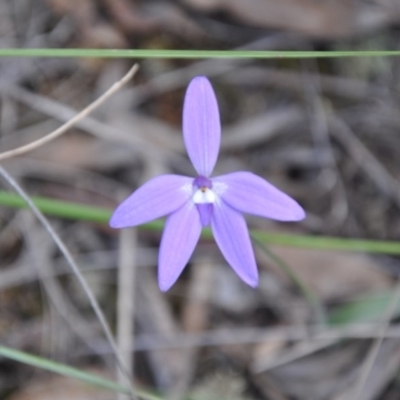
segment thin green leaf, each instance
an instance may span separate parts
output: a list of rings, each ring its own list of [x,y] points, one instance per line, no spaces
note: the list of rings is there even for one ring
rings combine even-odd
[[[358,239],[328,237],[304,235],[284,234],[272,233],[256,230],[251,233],[260,240],[270,244],[276,244],[304,248],[322,249],[366,252],[388,254],[396,255],[400,254],[400,243],[395,241],[362,240]]]
[[[55,362],[51,360],[13,349],[4,346],[0,346],[0,355],[6,358],[32,366],[58,374],[86,382],[92,385],[113,391],[128,394],[130,393],[130,389],[113,381],[97,375],[81,371],[77,369],[61,363]],[[160,400],[160,397],[151,394],[143,391],[136,391],[136,395],[145,400]]]
[[[37,207],[43,212],[49,215],[69,219],[89,221],[93,222],[104,223],[108,221],[111,215],[111,211],[108,209],[83,205],[62,201],[32,196],[32,199]],[[15,208],[27,208],[26,202],[19,196],[10,192],[4,191],[0,191],[0,204],[3,205]]]
[[[288,58],[300,59],[313,58],[375,57],[400,56],[400,50],[390,50],[338,51],[278,51],[224,50],[168,50],[134,49],[129,50],[119,49],[78,49],[72,48],[68,49],[30,48],[14,48],[4,49],[0,49],[0,57],[85,57],[108,58],[126,58],[147,59],[151,58],[166,59],[212,59],[265,59]]]
[[[257,230],[250,230],[253,237],[263,243],[274,244],[303,248],[323,249],[353,251],[400,255],[400,243],[393,241],[361,240],[356,239],[287,234],[273,233]],[[68,219],[86,221],[101,223],[108,223],[112,211],[109,209],[96,207],[74,203],[33,196],[32,199],[37,207],[43,212],[49,215]],[[0,205],[16,208],[28,208],[23,199],[17,195],[9,192],[0,190]],[[164,225],[163,221],[158,220],[153,222],[142,225],[141,229],[156,231],[162,231]],[[213,238],[210,229],[203,229],[202,238],[208,239]]]
[[[385,291],[387,292],[370,294],[349,302],[333,311],[329,317],[329,323],[332,325],[342,325],[356,323],[371,322],[379,320],[385,312],[389,304],[393,298],[393,291]],[[395,313],[395,316],[399,315],[400,311],[400,303],[398,303]]]
[[[129,388],[128,388],[110,380],[108,380],[103,377],[81,371],[72,367],[59,363],[37,356],[13,349],[2,346],[0,346],[0,355],[7,358],[45,370],[58,374],[81,380],[96,386],[99,386],[103,388],[124,393],[129,394]]]

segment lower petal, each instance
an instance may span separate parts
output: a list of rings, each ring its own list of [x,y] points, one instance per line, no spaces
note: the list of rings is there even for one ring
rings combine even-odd
[[[158,276],[159,286],[162,291],[167,291],[176,281],[182,272],[189,260],[200,237],[202,226],[198,212],[195,206],[192,202],[188,201],[185,205],[172,214],[167,218],[162,237],[159,254]]]
[[[207,203],[203,204],[196,204],[197,209],[199,213],[201,222],[204,227],[208,226],[210,223],[212,214],[213,204]]]
[[[254,288],[258,283],[258,273],[254,255],[246,223],[243,215],[222,201],[214,204],[213,213],[211,224],[214,237],[225,259],[243,281]]]

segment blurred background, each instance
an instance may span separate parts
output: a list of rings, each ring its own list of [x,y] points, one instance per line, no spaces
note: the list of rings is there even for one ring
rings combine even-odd
[[[248,218],[249,226],[271,232],[392,240],[400,236],[400,132],[400,63],[398,58],[350,58],[312,60],[200,60],[142,59],[136,78],[92,115],[63,136],[33,152],[2,164],[30,194],[110,209],[149,178],[165,172],[190,175],[194,172],[185,152],[181,130],[181,112],[185,88],[192,77],[205,74],[211,80],[218,99],[223,127],[222,148],[215,175],[244,169],[259,174],[296,199],[305,209],[308,217],[299,224],[284,224],[257,218]],[[400,269],[399,258],[358,253],[270,246],[267,253],[255,245],[261,285],[255,290],[244,285],[224,261],[213,241],[202,241],[181,278],[166,295],[159,291],[155,277],[160,233],[145,231],[114,232],[107,225],[50,218],[51,222],[73,254],[114,329],[120,319],[132,321],[135,335],[131,339],[135,384],[172,399],[348,400],[359,376],[361,367],[391,296]],[[398,50],[400,42],[400,4],[398,0],[159,0],[0,0],[0,48],[240,49],[271,50]],[[29,211],[0,207],[0,343],[113,378],[114,358],[85,296],[54,243]],[[42,137],[69,119],[73,110],[81,110],[122,77],[135,60],[36,58],[0,58],[0,147],[3,152]],[[115,399],[114,394],[0,358],[0,398],[13,400],[54,399]],[[400,331],[395,318],[365,386],[363,400],[399,400]],[[131,309],[127,315],[117,313],[118,266],[131,266]],[[323,326],[325,334],[316,339],[312,336]],[[296,284],[287,269],[306,287]]]

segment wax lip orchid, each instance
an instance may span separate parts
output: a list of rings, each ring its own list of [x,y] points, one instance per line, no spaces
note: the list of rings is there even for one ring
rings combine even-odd
[[[237,172],[210,178],[217,160],[220,144],[221,129],[218,105],[212,86],[206,77],[199,76],[193,79],[188,86],[185,97],[183,111],[183,132],[185,145],[190,159],[197,173],[195,178],[171,174],[158,176],[152,179],[139,188],[117,207],[110,220],[110,227],[121,228],[136,226],[167,215],[160,246],[158,264],[158,276],[159,286],[162,291],[168,290],[175,282],[188,262],[200,237],[202,227],[210,224],[215,240],[227,262],[244,282],[253,287],[258,285],[258,272],[248,230],[242,212],[281,221],[298,221],[305,217],[304,211],[297,202],[262,178],[249,172]]]

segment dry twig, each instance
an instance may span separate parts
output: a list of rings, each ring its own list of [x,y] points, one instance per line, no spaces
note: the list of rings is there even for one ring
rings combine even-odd
[[[4,160],[13,157],[29,152],[53,140],[61,135],[88,115],[106,101],[111,96],[119,90],[135,75],[138,69],[138,64],[135,64],[122,79],[112,85],[110,89],[107,91],[95,101],[60,127],[42,138],[36,141],[12,150],[0,153],[0,160]]]
[[[129,376],[133,374],[133,355],[134,315],[135,280],[136,240],[136,229],[129,229],[120,231],[120,248],[119,259],[118,282],[117,326],[117,342],[122,361]],[[118,379],[120,383],[124,384],[124,375],[118,370]],[[128,397],[123,394],[118,394],[118,400],[123,400]]]
[[[129,379],[129,376],[125,369],[111,330],[101,309],[93,293],[68,249],[46,218],[36,206],[27,194],[22,188],[3,167],[0,166],[0,173],[13,189],[21,196],[52,238],[72,269],[88,298],[91,306],[97,317],[101,325],[109,344],[113,350],[119,366],[125,377],[126,381],[130,388],[131,399],[135,398],[134,392]]]

